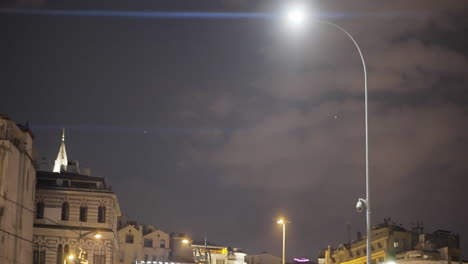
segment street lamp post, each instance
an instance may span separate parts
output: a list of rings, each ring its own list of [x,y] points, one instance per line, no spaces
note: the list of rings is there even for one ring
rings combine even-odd
[[[282,264],[285,264],[285,255],[286,257],[285,251],[285,247],[286,227],[286,223],[290,223],[289,222],[282,218],[278,220],[277,223],[282,225],[283,232],[282,241]]]
[[[338,29],[347,35],[354,45],[359,53],[362,64],[364,76],[364,95],[365,117],[365,166],[366,188],[366,199],[359,198],[356,207],[359,213],[362,211],[364,206],[366,209],[366,237],[367,259],[367,264],[371,264],[371,212],[370,193],[369,170],[368,130],[368,98],[367,77],[367,73],[365,61],[363,55],[359,46],[356,41],[349,32],[340,26],[331,22],[320,20],[315,19],[314,21],[318,23],[328,25]],[[287,18],[293,25],[301,24],[306,18],[306,14],[301,9],[297,7],[288,11]]]

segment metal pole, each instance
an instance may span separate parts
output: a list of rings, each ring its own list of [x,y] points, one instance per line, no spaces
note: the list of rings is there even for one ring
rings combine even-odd
[[[282,242],[283,246],[282,251],[282,264],[285,264],[285,242],[286,226],[286,220],[283,224],[283,238]]]
[[[336,24],[326,21],[316,20],[316,22],[333,26],[346,34],[351,40],[354,44],[360,56],[363,68],[364,76],[364,94],[365,116],[365,165],[366,187],[366,198],[365,202],[366,206],[366,235],[367,257],[367,264],[371,264],[371,215],[370,191],[369,168],[368,128],[368,98],[367,77],[367,73],[365,61],[362,53],[357,43],[350,33],[349,33],[343,28]]]

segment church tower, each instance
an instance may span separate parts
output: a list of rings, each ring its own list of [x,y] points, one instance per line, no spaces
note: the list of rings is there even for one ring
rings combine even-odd
[[[65,145],[65,129],[63,129],[62,132],[62,140],[58,154],[56,161],[55,159],[55,164],[53,170],[53,172],[59,173],[62,171],[67,171],[68,162]]]

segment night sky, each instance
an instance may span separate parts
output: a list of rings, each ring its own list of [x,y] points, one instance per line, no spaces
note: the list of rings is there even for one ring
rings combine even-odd
[[[360,231],[365,233],[365,215],[355,212],[357,197],[365,197],[363,73],[358,54],[347,36],[333,27],[310,22],[302,28],[291,28],[276,14],[291,2],[250,0],[176,1],[139,0],[79,1],[8,1],[1,2],[2,7],[41,10],[259,12],[271,15],[248,18],[168,18],[34,14],[14,14],[4,9],[0,11],[0,111],[20,123],[29,122],[39,152],[41,169],[51,170],[59,148],[61,129],[65,127],[68,157],[91,169],[93,175],[106,177],[117,194],[124,215],[168,232],[186,232],[198,239],[206,232],[210,241],[245,249],[248,253],[269,252],[281,256],[281,228],[274,219],[281,215],[288,217],[287,258],[302,256],[316,258],[318,249],[348,241],[347,222],[351,224],[351,239]],[[464,258],[468,258],[467,192],[468,186],[468,1],[417,0],[369,1],[309,1],[306,6],[319,17],[334,22],[349,30],[361,46],[368,67],[369,81],[369,125],[371,193],[374,225],[388,217],[408,228],[417,221],[424,221],[425,231],[451,230],[461,235]]]

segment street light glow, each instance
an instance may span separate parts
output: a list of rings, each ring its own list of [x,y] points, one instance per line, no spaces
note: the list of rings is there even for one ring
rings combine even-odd
[[[74,258],[74,256],[73,255],[69,255],[67,258],[70,260],[73,260]]]
[[[188,239],[184,239],[183,238],[182,243],[187,244],[189,243],[189,240]]]
[[[284,220],[282,219],[280,219],[276,222],[279,224],[284,224]]]
[[[286,17],[290,25],[297,26],[304,24],[305,21],[307,16],[306,15],[304,8],[300,6],[294,6],[287,10]]]
[[[94,237],[98,239],[99,239],[103,236],[99,233],[97,233],[97,235],[96,233]]]

